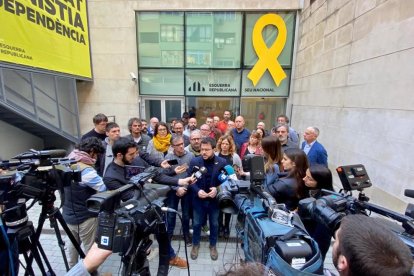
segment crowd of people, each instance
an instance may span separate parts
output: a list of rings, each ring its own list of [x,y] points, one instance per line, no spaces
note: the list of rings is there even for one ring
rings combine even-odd
[[[319,197],[321,188],[333,190],[331,173],[328,168],[327,151],[317,140],[320,130],[313,125],[304,130],[301,145],[298,133],[290,126],[288,117],[284,115],[277,116],[273,127],[266,128],[264,122],[259,122],[256,129],[246,129],[243,116],[236,116],[233,123],[231,111],[225,110],[222,119],[217,116],[207,118],[205,122],[198,122],[196,118],[185,112],[180,120],[174,120],[168,124],[154,117],[148,121],[138,118],[132,118],[127,122],[129,133],[122,137],[118,123],[110,122],[104,114],[98,114],[93,118],[94,128],[83,136],[77,148],[70,154],[70,158],[75,158],[81,166],[82,180],[75,189],[79,197],[65,198],[76,203],[64,204],[63,215],[69,219],[74,212],[83,214],[67,220],[74,234],[87,250],[92,246],[90,237],[95,235],[96,227],[96,217],[88,212],[83,203],[86,196],[106,189],[111,190],[124,186],[128,181],[125,175],[125,166],[130,165],[143,167],[154,166],[162,168],[162,173],[153,179],[156,183],[169,184],[172,188],[167,197],[166,203],[168,207],[175,209],[181,204],[183,235],[187,245],[192,246],[191,259],[197,260],[199,252],[202,228],[209,227],[209,240],[210,256],[213,261],[218,259],[217,242],[219,237],[229,238],[231,215],[221,213],[216,199],[217,187],[221,184],[220,175],[227,164],[233,167],[239,179],[249,179],[249,172],[243,169],[242,160],[251,155],[262,155],[265,160],[265,180],[262,188],[267,191],[280,203],[284,203],[288,210],[295,211],[300,200],[307,197]],[[304,223],[310,234],[318,243],[324,258],[330,246],[331,238],[327,230],[317,223],[310,221]],[[170,265],[187,269],[188,263],[176,255],[170,243]],[[174,234],[176,219],[174,212],[166,215],[167,228],[170,239]],[[196,180],[193,174],[200,167],[206,167],[206,173]],[[122,194],[122,200],[127,200],[133,197],[133,192]],[[74,254],[70,256],[70,265],[76,264],[78,255]],[[170,160],[176,160],[176,165],[170,165]]]

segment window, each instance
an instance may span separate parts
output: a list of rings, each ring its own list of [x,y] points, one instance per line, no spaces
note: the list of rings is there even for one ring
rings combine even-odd
[[[160,29],[161,37],[161,42],[183,42],[184,34],[184,26],[182,25],[161,25],[161,31]]]
[[[148,32],[144,33],[140,33],[140,42],[143,43],[158,43],[159,41],[159,33],[157,32]]]

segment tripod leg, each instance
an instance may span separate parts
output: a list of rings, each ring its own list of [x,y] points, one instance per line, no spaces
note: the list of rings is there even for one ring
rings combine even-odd
[[[54,214],[54,217],[57,219],[64,230],[74,246],[78,252],[81,258],[84,259],[85,257],[85,255],[79,244],[75,238],[64,220],[62,215],[58,209]]]
[[[58,243],[59,247],[61,251],[64,262],[66,269],[66,271],[69,271],[69,267],[65,251],[65,243],[62,239],[58,225],[55,217],[53,216],[49,216],[50,222],[53,227],[54,228]]]
[[[26,270],[24,275],[26,276],[27,275],[33,276],[35,275],[31,264],[29,266],[30,259],[29,261],[29,257],[25,251],[24,253],[22,253],[26,262]]]

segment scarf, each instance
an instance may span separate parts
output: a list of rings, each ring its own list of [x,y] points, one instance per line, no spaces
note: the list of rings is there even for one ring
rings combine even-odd
[[[96,159],[91,158],[89,154],[83,151],[81,151],[77,149],[75,149],[69,154],[68,158],[70,159],[74,159],[78,162],[81,162],[88,165],[94,165],[96,161]]]
[[[160,137],[157,133],[157,135],[153,137],[153,140],[154,148],[158,151],[162,153],[167,152],[170,146],[171,136],[173,135],[169,134],[164,137]]]

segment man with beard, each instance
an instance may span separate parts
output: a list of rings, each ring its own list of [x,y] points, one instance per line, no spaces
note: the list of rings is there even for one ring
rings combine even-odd
[[[110,190],[114,190],[119,188],[128,183],[125,174],[125,165],[142,165],[147,166],[146,162],[138,156],[138,149],[134,141],[128,138],[123,137],[118,139],[113,146],[114,161],[108,166],[103,180],[106,186]],[[173,177],[162,173],[153,178],[158,183],[166,184],[174,186],[187,186],[194,180],[190,177],[180,179],[177,177]],[[187,268],[187,262],[176,255],[174,250],[169,243],[170,265],[182,268]],[[124,202],[134,197],[136,191],[130,190],[122,193],[121,198]],[[185,169],[184,169],[179,172],[185,172]]]
[[[194,154],[194,156],[198,156],[200,155],[201,141],[201,134],[200,130],[195,130],[191,133],[190,138],[190,145],[189,145],[184,149]]]
[[[198,129],[197,128],[197,119],[195,118],[190,118],[188,121],[188,125],[184,127],[185,129],[183,133],[183,134],[188,136],[189,138],[191,134],[194,130]]]
[[[146,149],[151,138],[148,135],[141,133],[142,123],[140,119],[136,117],[135,117],[128,119],[128,127],[130,134],[124,137],[126,137],[134,140],[137,145],[137,146],[141,152],[146,152]]]
[[[219,211],[218,202],[216,198],[217,192],[217,187],[221,184],[218,177],[221,171],[227,163],[226,160],[215,155],[216,141],[210,137],[205,137],[201,142],[201,155],[192,159],[188,171],[188,175],[192,175],[193,169],[196,166],[200,168],[205,167],[207,172],[200,177],[194,184],[190,186],[193,196],[193,247],[191,253],[191,257],[194,261],[198,258],[200,245],[201,229],[207,218],[209,219],[210,231],[209,239],[210,249],[210,256],[212,260],[218,260],[218,254],[216,246],[218,236],[218,221]]]
[[[289,132],[289,126],[287,125],[278,125],[272,129],[272,135],[277,137],[281,144],[283,153],[286,149],[292,148],[298,148],[298,145],[293,142],[288,138]]]
[[[223,120],[218,122],[217,127],[224,135],[228,129],[228,124],[231,118],[231,112],[229,110],[225,110],[223,114]]]
[[[379,221],[373,218],[362,215],[348,215],[342,219],[339,229],[335,232],[335,240],[332,250],[333,263],[339,272],[341,276],[360,275],[370,276],[409,275],[413,265],[410,251],[406,245],[393,233],[388,229]],[[325,275],[333,275],[329,272],[325,271]]]

